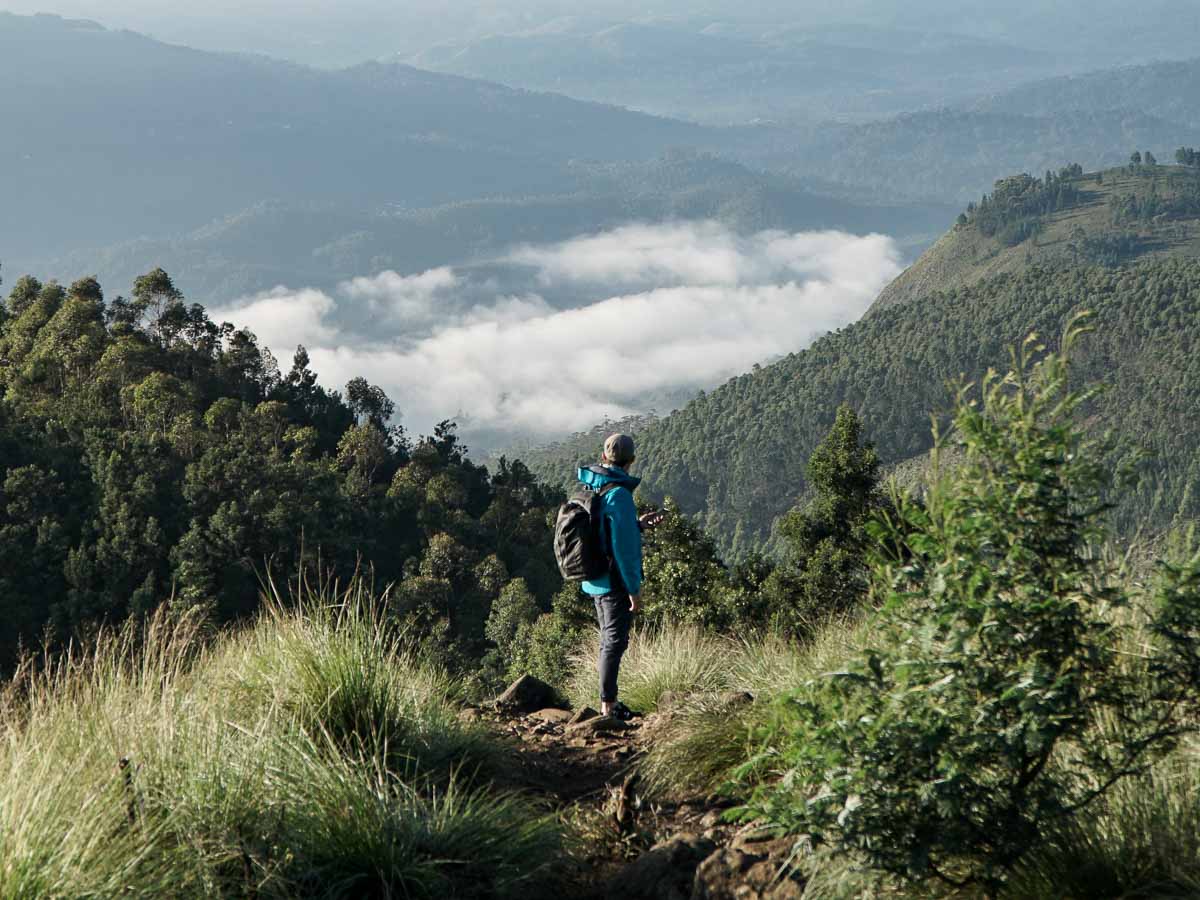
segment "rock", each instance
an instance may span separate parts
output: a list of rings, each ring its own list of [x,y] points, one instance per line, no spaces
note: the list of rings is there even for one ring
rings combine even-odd
[[[721,822],[722,814],[721,810],[710,810],[703,815],[700,821],[700,827],[707,830],[714,827]]]
[[[696,868],[690,900],[802,900],[806,881],[792,864],[797,841],[793,838],[773,838],[766,836],[756,840],[754,835],[742,833],[730,845],[711,854]]]
[[[457,713],[458,720],[464,723],[471,723],[479,721],[482,718],[480,710],[474,707],[465,707]]]
[[[577,711],[570,717],[568,724],[573,725],[580,723],[599,716],[599,712],[589,706],[585,706]]]
[[[554,688],[542,681],[527,674],[514,681],[495,701],[499,708],[513,712],[527,713],[554,706],[556,700]]]
[[[609,883],[605,896],[611,900],[687,900],[691,896],[693,883],[698,865],[715,851],[716,846],[712,841],[697,835],[684,833],[655,846],[619,872]]]
[[[566,710],[555,708],[545,708],[529,714],[530,718],[549,724],[569,722],[572,718],[572,714]]]
[[[573,725],[568,726],[567,730],[570,734],[578,736],[591,736],[591,737],[621,733],[637,727],[606,716],[598,716]]]

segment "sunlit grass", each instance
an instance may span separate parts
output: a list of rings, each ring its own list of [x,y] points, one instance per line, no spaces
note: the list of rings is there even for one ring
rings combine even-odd
[[[491,755],[487,739],[456,720],[457,684],[383,618],[361,584],[345,590],[305,591],[291,610],[270,596],[267,611],[248,631],[205,641],[199,617],[159,614],[144,624],[102,634],[87,653],[78,651],[44,668],[27,667],[5,690],[0,715],[0,898],[77,897],[483,897],[536,896],[550,880],[561,856],[559,827],[519,798],[495,793],[473,775]]]

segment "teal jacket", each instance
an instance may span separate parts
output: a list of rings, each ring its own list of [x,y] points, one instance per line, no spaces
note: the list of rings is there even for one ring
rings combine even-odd
[[[610,549],[618,581],[615,585],[612,570],[600,578],[582,582],[583,591],[592,596],[598,596],[622,587],[631,594],[640,594],[642,582],[642,549],[641,532],[632,493],[640,482],[639,478],[632,476],[617,466],[592,465],[578,468],[577,477],[580,483],[596,491],[613,482],[621,487],[608,492],[603,496],[602,519],[602,532]]]

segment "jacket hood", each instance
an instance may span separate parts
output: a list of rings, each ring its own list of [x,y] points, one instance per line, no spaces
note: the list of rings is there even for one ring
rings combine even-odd
[[[599,490],[605,486],[614,483],[626,487],[632,491],[640,484],[641,478],[630,475],[619,467],[597,465],[581,466],[577,468],[577,478],[579,482],[593,490]]]

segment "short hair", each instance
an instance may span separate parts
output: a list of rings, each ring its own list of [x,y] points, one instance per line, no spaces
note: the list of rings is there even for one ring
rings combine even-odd
[[[604,442],[603,455],[603,460],[611,465],[624,466],[629,464],[635,457],[635,446],[633,438],[626,434],[617,433],[609,436]]]

